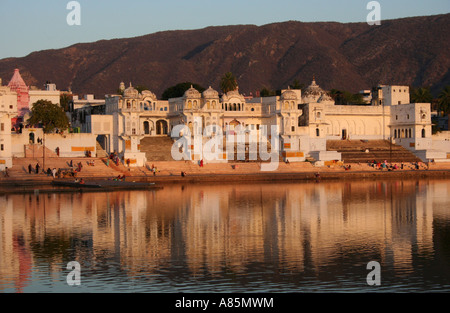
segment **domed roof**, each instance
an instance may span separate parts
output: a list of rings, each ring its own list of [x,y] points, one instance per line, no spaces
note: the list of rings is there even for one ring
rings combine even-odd
[[[203,97],[206,98],[210,99],[213,98],[218,98],[219,96],[218,92],[215,90],[210,86],[208,89],[203,92]]]
[[[319,103],[329,102],[333,102],[334,104],[334,101],[332,97],[326,93],[323,93],[319,99],[318,100]]]
[[[187,98],[192,98],[196,99],[201,98],[201,96],[200,92],[191,85],[191,87],[184,93],[184,97]]]
[[[303,102],[306,103],[311,103],[318,102],[320,98],[324,95],[327,95],[325,91],[318,85],[317,85],[314,77],[311,85],[307,87],[303,93],[302,98]]]
[[[296,92],[292,90],[289,87],[289,89],[283,92],[281,96],[282,99],[285,100],[297,100],[297,96]]]
[[[130,87],[124,90],[124,97],[129,98],[137,98],[139,94],[139,92],[133,87],[132,86],[130,82]]]
[[[222,100],[225,102],[227,102],[234,98],[241,102],[245,102],[245,100],[244,96],[239,93],[239,89],[237,87],[237,89],[230,91],[223,95]]]
[[[154,100],[158,99],[157,98],[156,95],[152,92],[148,90],[143,90],[141,94],[143,98],[147,98],[148,97],[153,99]]]

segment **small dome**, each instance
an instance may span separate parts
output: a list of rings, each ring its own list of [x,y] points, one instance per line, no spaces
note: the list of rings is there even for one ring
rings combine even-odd
[[[326,92],[318,85],[316,83],[315,79],[313,78],[311,85],[307,87],[303,93],[302,99],[304,103],[311,103],[318,102],[321,97],[325,94],[326,96]]]
[[[203,92],[203,97],[206,98],[210,99],[213,98],[218,98],[219,96],[218,92],[212,88],[211,89],[211,85],[208,89]]]
[[[334,104],[334,101],[332,97],[326,93],[323,93],[319,99],[318,100],[319,103],[333,102]]]
[[[191,85],[191,88],[190,88],[185,92],[184,97],[187,98],[193,98],[197,99],[202,97],[201,96],[200,92]]]
[[[147,98],[148,97],[153,99],[154,100],[158,99],[157,98],[156,95],[152,92],[148,90],[143,90],[141,94],[143,98]]]
[[[233,101],[244,102],[245,102],[245,99],[243,95],[239,93],[239,91],[238,89],[227,92],[224,96],[223,94],[222,98],[223,102],[227,102],[232,100],[233,99],[235,100]]]
[[[295,91],[289,89],[285,91],[284,91],[281,96],[283,100],[297,100],[297,95]]]
[[[124,92],[124,97],[129,98],[137,98],[139,94],[139,92],[133,87],[132,86],[130,82],[130,87],[126,88]]]

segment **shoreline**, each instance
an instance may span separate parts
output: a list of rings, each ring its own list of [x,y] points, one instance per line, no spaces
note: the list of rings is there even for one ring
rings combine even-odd
[[[401,180],[408,179],[450,179],[450,169],[431,169],[409,170],[396,170],[392,171],[382,170],[351,170],[347,171],[331,170],[325,170],[318,168],[314,171],[271,172],[235,173],[199,174],[201,173],[189,174],[185,177],[172,175],[141,176],[135,175],[126,177],[125,181],[130,182],[151,182],[160,185],[186,183],[192,184],[197,183],[246,183],[253,182],[257,183],[270,182],[279,182],[312,181],[316,182],[321,181],[339,181],[377,179],[397,179]],[[18,193],[30,193],[36,190],[60,192],[73,190],[62,189],[52,185],[53,178],[46,176],[38,176],[31,179],[4,179],[0,180],[0,195],[11,192]],[[85,178],[86,181],[111,180],[111,177],[102,177],[98,176]],[[59,179],[62,180],[70,181],[73,179]],[[316,177],[316,173],[319,173],[320,177]],[[47,187],[53,187],[51,190]],[[77,187],[72,189],[76,191]]]

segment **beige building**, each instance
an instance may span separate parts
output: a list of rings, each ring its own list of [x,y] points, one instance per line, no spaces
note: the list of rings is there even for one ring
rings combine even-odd
[[[0,81],[0,171],[3,171],[7,168],[12,168],[12,153],[11,130],[12,126],[11,119],[17,115],[17,93],[10,90],[10,87],[2,86]]]
[[[371,103],[362,105],[336,105],[333,99],[314,80],[304,91],[287,89],[281,91],[281,96],[246,98],[237,89],[221,95],[211,87],[201,93],[191,86],[182,97],[165,100],[158,100],[155,94],[147,90],[140,93],[130,85],[127,89],[121,82],[122,95],[106,95],[104,115],[90,115],[87,121],[89,125],[97,125],[96,134],[104,136],[108,153],[116,151],[125,159],[130,158],[133,164],[144,165],[146,161],[144,153],[140,152],[140,139],[150,136],[171,136],[176,143],[184,133],[179,131],[180,126],[188,129],[192,137],[200,137],[199,141],[192,141],[185,154],[187,159],[194,161],[203,159],[202,149],[196,149],[199,145],[204,146],[213,136],[224,135],[219,145],[220,150],[217,159],[208,161],[222,162],[230,159],[231,153],[227,143],[231,138],[237,141],[239,134],[238,129],[243,130],[245,157],[249,158],[252,147],[248,144],[253,140],[266,141],[269,147],[275,137],[279,139],[279,151],[283,159],[291,162],[304,161],[309,157],[319,162],[341,159],[340,153],[326,150],[326,140],[390,140],[411,150],[424,161],[431,159],[445,160],[450,149],[447,143],[433,145],[430,104],[411,104],[409,97],[409,86],[387,86],[381,85],[373,90]],[[438,150],[432,148],[437,146],[445,148]]]

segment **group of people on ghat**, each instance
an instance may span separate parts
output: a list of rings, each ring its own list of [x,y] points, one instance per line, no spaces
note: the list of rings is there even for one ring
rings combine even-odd
[[[112,152],[114,153],[111,153],[107,161],[107,165],[109,166],[109,160],[112,160],[116,166],[119,166],[120,160],[119,156],[118,156],[117,152]]]
[[[43,167],[41,170],[41,166],[38,161],[35,165],[29,164],[28,167],[28,173],[30,174],[34,173],[35,174],[40,174],[42,169],[42,174],[44,174],[48,176],[53,176],[53,178],[60,178],[66,175],[67,174],[64,170],[64,169],[53,167],[55,168],[50,168],[50,167],[45,170]],[[76,164],[75,165],[72,159],[69,163],[70,171],[71,176],[76,176],[76,173],[78,173],[82,171],[83,165],[81,161]],[[94,160],[87,161],[87,165],[93,166],[95,165]]]
[[[428,166],[424,166],[422,162],[413,162],[407,163],[401,162],[400,166],[395,163],[393,164],[389,164],[386,159],[384,162],[378,162],[375,160],[368,162],[368,165],[378,170],[386,170],[391,171],[401,169],[401,170],[408,169],[419,170],[424,167],[426,169],[430,168]]]
[[[42,173],[47,175],[48,176],[53,176],[53,178],[60,177],[62,172],[60,168],[56,169],[57,168],[50,169],[52,168],[47,168],[47,170],[42,169]],[[39,163],[35,163],[37,164],[33,167],[30,163],[28,166],[28,173],[31,174],[33,173],[38,174],[40,173],[40,169],[41,167]]]

